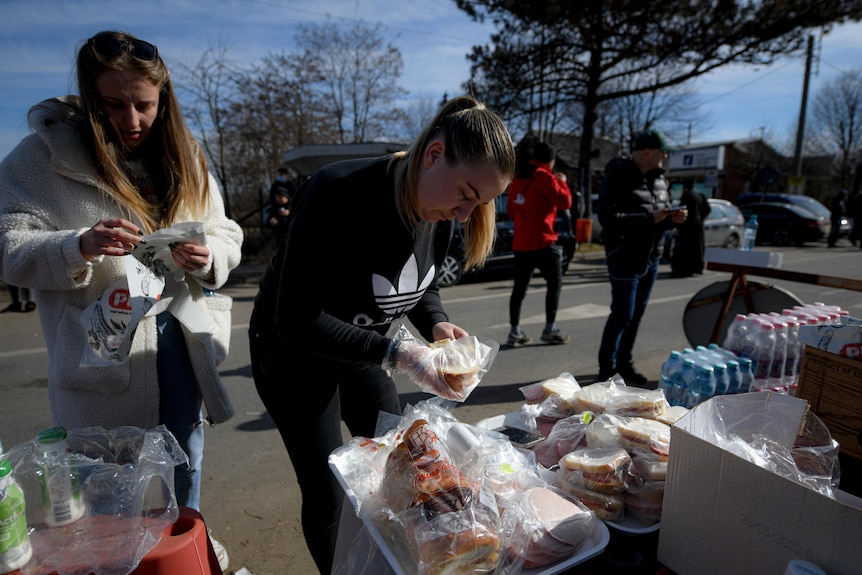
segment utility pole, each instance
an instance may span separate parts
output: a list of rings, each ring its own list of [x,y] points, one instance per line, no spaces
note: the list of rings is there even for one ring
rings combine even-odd
[[[794,162],[794,175],[799,179],[802,175],[802,151],[805,121],[811,64],[813,56],[814,35],[809,35],[808,39],[806,64],[802,97],[796,140]]]

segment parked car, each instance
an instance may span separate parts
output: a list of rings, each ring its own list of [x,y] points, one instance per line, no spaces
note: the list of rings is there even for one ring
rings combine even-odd
[[[808,196],[796,194],[776,193],[769,193],[765,194],[757,193],[747,193],[741,195],[737,198],[736,203],[739,207],[752,203],[774,202],[783,203],[788,203],[796,205],[825,218],[827,225],[827,235],[831,222],[831,210],[821,202],[814,198]],[[845,216],[841,220],[839,237],[846,237],[850,232],[852,227],[849,219]]]
[[[746,220],[739,208],[728,200],[717,198],[707,198],[711,210],[704,221],[704,242],[706,247],[722,247],[736,250],[740,245],[743,234],[743,228]],[[677,233],[677,229],[673,229],[665,237],[665,248],[662,263],[670,263]]]
[[[465,273],[490,272],[494,271],[509,270],[514,269],[514,254],[512,248],[512,243],[514,232],[514,225],[506,212],[507,191],[495,198],[496,218],[496,234],[494,250],[482,270],[472,270],[465,272],[464,267],[464,256],[466,249],[463,224],[455,222],[455,227],[448,253],[438,273],[438,282],[440,286],[445,287],[455,285],[460,282]],[[561,213],[557,219],[557,230],[559,235],[558,244],[564,247],[564,256],[563,269],[567,268],[577,248],[577,244],[572,227],[573,223]]]
[[[794,245],[800,246],[807,242],[815,242],[820,240],[828,234],[830,226],[828,218],[791,203],[767,202],[760,203],[747,203],[739,207],[747,221],[753,213],[757,215],[758,225],[756,244],[769,243],[779,246]]]
[[[728,200],[716,198],[709,198],[710,211],[704,221],[705,247],[721,247],[734,249],[739,248],[743,234],[743,228],[746,220],[739,208]]]

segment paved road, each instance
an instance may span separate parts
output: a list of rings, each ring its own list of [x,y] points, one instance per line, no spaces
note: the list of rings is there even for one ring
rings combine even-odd
[[[293,472],[278,434],[255,392],[251,376],[246,336],[247,322],[256,290],[254,269],[240,269],[224,292],[235,299],[231,354],[220,369],[237,408],[235,419],[207,430],[201,511],[216,537],[228,547],[234,569],[244,566],[254,575],[310,574],[316,571],[303,543],[299,521],[299,499]],[[501,350],[487,378],[454,415],[469,423],[518,408],[521,403],[520,386],[569,371],[583,384],[591,383],[595,377],[598,342],[610,299],[601,252],[577,255],[565,277],[559,322],[562,329],[572,335],[572,343],[564,346],[537,345],[513,350]],[[51,425],[46,393],[47,359],[37,314],[0,314],[0,440],[8,447],[31,438],[41,429]],[[711,272],[685,279],[670,279],[668,266],[662,266],[661,277],[653,294],[636,347],[636,363],[655,385],[660,367],[670,350],[688,346],[681,323],[685,305],[697,291],[715,282],[728,279],[728,273]],[[507,331],[507,304],[512,282],[504,279],[486,278],[443,289],[444,302],[452,318],[474,333],[504,342]],[[823,244],[802,248],[782,249],[785,269],[862,279],[862,251],[846,245],[830,250]],[[857,317],[862,316],[862,297],[860,293],[799,284],[782,285],[804,302],[823,301],[841,306]],[[543,321],[543,282],[537,277],[524,304],[522,325],[538,340]],[[425,395],[407,387],[400,389],[403,403],[420,401]],[[0,291],[0,308],[6,307],[6,290]]]

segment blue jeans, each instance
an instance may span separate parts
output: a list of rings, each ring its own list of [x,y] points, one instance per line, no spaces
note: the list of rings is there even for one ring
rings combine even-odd
[[[612,373],[620,367],[632,363],[634,342],[654,284],[658,274],[659,260],[653,260],[642,274],[633,273],[624,266],[608,262],[608,269],[612,292],[611,311],[604,328],[598,356],[600,371]]]
[[[189,465],[180,464],[174,470],[175,495],[178,505],[200,510],[201,465],[203,457],[204,433],[201,408],[202,398],[191,363],[180,323],[169,311],[157,315],[158,339],[157,365],[160,394],[160,420],[174,436],[189,458]]]

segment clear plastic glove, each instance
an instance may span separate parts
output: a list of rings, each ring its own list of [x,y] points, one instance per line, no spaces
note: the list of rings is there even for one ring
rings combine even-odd
[[[402,325],[394,338],[394,348],[383,364],[383,368],[404,376],[425,391],[446,399],[457,401],[464,401],[490,366],[499,348],[498,344],[490,340],[486,343],[473,335],[443,344],[430,346],[415,337]]]

